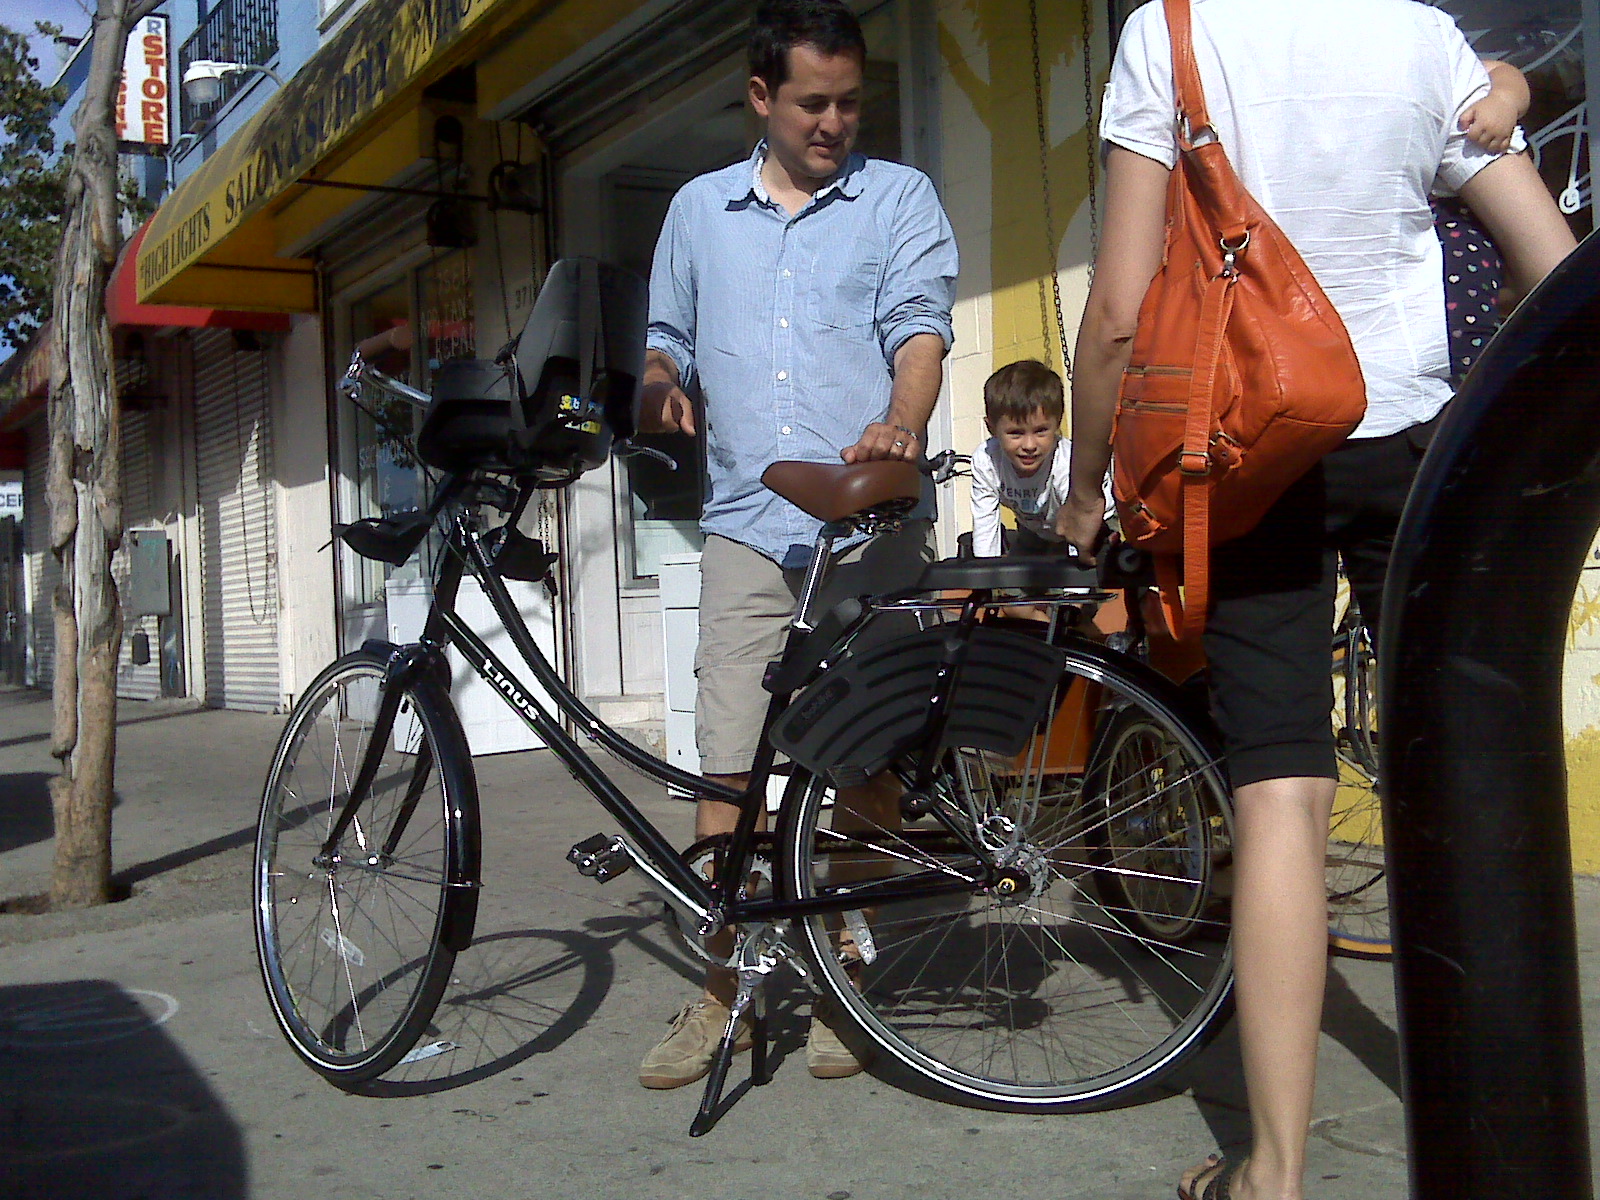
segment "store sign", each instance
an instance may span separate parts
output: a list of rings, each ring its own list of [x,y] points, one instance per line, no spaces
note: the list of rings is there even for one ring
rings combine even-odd
[[[115,103],[114,118],[119,142],[155,148],[165,148],[171,141],[171,91],[168,67],[168,19],[158,15],[144,18],[133,27],[126,43],[122,76]]]

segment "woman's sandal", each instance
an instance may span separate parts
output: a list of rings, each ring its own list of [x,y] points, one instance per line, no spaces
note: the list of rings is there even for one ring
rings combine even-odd
[[[1231,1200],[1231,1182],[1238,1170],[1238,1164],[1229,1163],[1226,1159],[1212,1155],[1196,1175],[1190,1187],[1179,1185],[1177,1192],[1179,1200]],[[1206,1181],[1203,1187],[1199,1186],[1202,1177]]]

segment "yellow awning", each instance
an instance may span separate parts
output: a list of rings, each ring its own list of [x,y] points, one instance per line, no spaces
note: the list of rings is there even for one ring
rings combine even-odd
[[[316,309],[315,277],[309,260],[279,257],[270,209],[295,182],[355,148],[380,119],[413,99],[423,86],[472,57],[488,39],[535,10],[550,7],[548,0],[371,0],[272,97],[256,115],[167,198],[153,218],[138,257],[137,287],[139,303],[193,304],[307,313]]]

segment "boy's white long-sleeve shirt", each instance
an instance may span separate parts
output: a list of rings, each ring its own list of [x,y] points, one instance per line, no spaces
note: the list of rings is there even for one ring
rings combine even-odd
[[[977,557],[996,557],[1002,555],[1001,506],[1014,511],[1018,524],[1046,541],[1061,541],[1054,531],[1054,518],[1070,488],[1070,444],[1066,438],[1058,440],[1050,463],[1042,463],[1031,476],[1020,476],[993,436],[972,454],[971,497],[974,524],[973,551]]]

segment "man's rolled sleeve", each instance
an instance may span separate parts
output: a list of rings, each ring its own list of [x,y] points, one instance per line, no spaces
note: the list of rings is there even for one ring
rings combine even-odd
[[[952,314],[959,263],[954,234],[930,180],[919,172],[896,205],[890,253],[879,294],[877,313],[877,331],[885,362],[893,369],[896,352],[910,337],[923,332],[939,336],[947,352],[954,341]]]
[[[687,384],[695,370],[696,306],[696,288],[688,220],[683,210],[686,202],[681,190],[673,199],[656,246],[649,283],[649,322],[646,345],[669,356],[677,367],[680,383]]]

